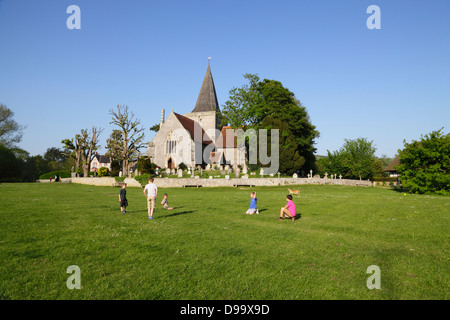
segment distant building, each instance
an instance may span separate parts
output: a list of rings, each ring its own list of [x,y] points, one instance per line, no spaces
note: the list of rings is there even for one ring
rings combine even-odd
[[[399,163],[400,163],[398,154],[393,160],[384,170],[384,172],[388,172],[391,178],[392,177],[399,177],[399,173],[398,173],[396,168]]]
[[[97,152],[94,156],[93,160],[91,162],[90,167],[90,171],[92,172],[96,172],[99,168],[104,167],[109,168],[107,169],[111,170],[111,158],[108,156],[102,155],[98,155]]]

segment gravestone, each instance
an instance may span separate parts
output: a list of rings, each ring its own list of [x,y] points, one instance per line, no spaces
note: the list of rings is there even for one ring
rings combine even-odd
[[[212,180],[213,178],[213,176],[209,176],[209,180]]]
[[[281,174],[279,171],[277,174],[279,179]]]
[[[339,175],[339,179],[342,179],[342,175]]]
[[[177,173],[179,178],[182,178],[183,176],[183,170],[182,169],[178,169],[178,172]]]
[[[225,179],[228,180],[229,180],[229,175],[225,175]]]
[[[327,179],[328,174],[327,171],[324,175],[324,179]]]
[[[298,177],[297,173],[294,173],[293,176],[293,178],[298,178]]]

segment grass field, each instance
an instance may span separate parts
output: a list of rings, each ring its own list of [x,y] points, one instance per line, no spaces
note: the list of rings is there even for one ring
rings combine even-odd
[[[407,195],[388,189],[334,186],[299,186],[303,195],[293,197],[302,218],[295,221],[278,221],[279,210],[284,205],[288,187],[160,189],[157,204],[165,191],[169,196],[169,204],[176,209],[167,212],[158,207],[151,222],[147,218],[146,202],[141,189],[129,187],[127,191],[129,205],[127,214],[120,214],[118,199],[119,188],[50,183],[35,184],[0,184],[1,217],[0,258],[0,298],[6,299],[234,299],[450,299],[450,262],[449,229],[450,197]],[[69,290],[66,285],[69,275],[66,271],[70,265],[78,265],[81,271],[81,290]],[[369,290],[365,284],[370,275],[366,271],[371,264],[379,266],[381,274],[381,289]],[[252,190],[257,191],[259,215],[246,215]]]

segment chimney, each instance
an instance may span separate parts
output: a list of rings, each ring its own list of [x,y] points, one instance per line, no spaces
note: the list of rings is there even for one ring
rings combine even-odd
[[[165,109],[162,109],[161,112],[161,116],[160,129],[164,123],[165,117]]]

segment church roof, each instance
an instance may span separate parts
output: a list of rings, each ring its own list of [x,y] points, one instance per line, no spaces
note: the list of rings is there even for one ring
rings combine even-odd
[[[205,132],[203,128],[196,122],[186,117],[181,115],[174,112],[173,113],[178,120],[182,125],[189,133],[191,137],[194,141],[201,142],[203,143],[201,144],[208,144],[212,143],[211,139],[209,137]],[[195,129],[196,127],[201,130],[202,136],[203,137],[196,137],[195,133]]]
[[[220,111],[218,102],[214,83],[210,67],[209,63],[198,97],[195,107],[192,112],[218,111]]]
[[[216,147],[221,148],[235,148],[237,145],[237,141],[235,133],[233,129],[229,126],[223,126],[219,136],[216,142]],[[233,130],[227,133],[227,130],[231,130]]]

